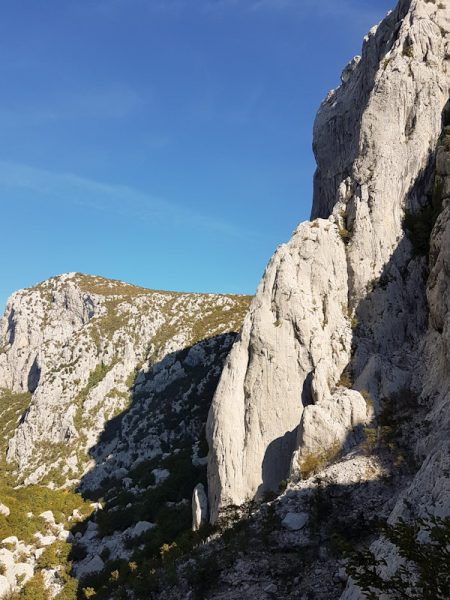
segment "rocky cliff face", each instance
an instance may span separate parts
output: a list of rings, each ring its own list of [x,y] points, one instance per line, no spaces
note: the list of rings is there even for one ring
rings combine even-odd
[[[277,490],[280,481],[287,477],[292,454],[297,444],[298,428],[304,406],[329,398],[331,386],[338,380],[349,359],[351,344],[351,328],[347,310],[348,297],[345,250],[336,224],[318,219],[312,228],[309,224],[300,225],[289,244],[280,248],[270,263],[246,317],[240,339],[235,344],[224,369],[208,420],[208,432],[210,448],[209,491],[213,520],[219,506],[231,504],[240,504],[267,490]]]
[[[88,455],[107,422],[129,407],[136,392],[144,396],[147,373],[157,371],[158,391],[175,380],[187,376],[175,354],[200,342],[238,329],[248,303],[246,297],[154,292],[119,282],[77,274],[67,274],[44,282],[34,288],[17,292],[9,301],[0,324],[2,351],[0,355],[0,387],[16,392],[30,392],[33,396],[9,444],[8,461],[16,464],[21,479],[27,483],[34,483],[43,479],[59,484],[71,479],[77,480],[82,473],[93,467]],[[204,348],[192,349],[190,363],[194,361],[194,355],[208,352],[208,343]],[[217,345],[212,342],[211,351],[204,363],[214,365],[210,358]],[[231,340],[223,338],[221,343],[225,346]],[[172,361],[160,362],[171,354]]]
[[[436,350],[436,322],[444,332],[445,303],[440,293],[445,287],[443,268],[444,215],[439,218],[432,241],[431,274],[426,291],[427,259],[405,232],[405,216],[419,217],[428,210],[437,149],[449,96],[449,12],[447,3],[404,0],[365,38],[362,54],[343,71],[341,87],[330,92],[319,111],[314,128],[314,149],[318,163],[311,222],[300,225],[287,245],[280,247],[268,266],[245,321],[243,331],[227,360],[208,418],[208,438],[210,446],[208,476],[212,521],[228,504],[240,504],[276,487],[283,478],[301,473],[303,460],[313,452],[330,452],[338,445],[347,447],[359,439],[352,431],[380,412],[381,402],[408,388],[429,398],[442,393],[447,353],[442,339]],[[419,364],[434,374],[433,384],[415,375]],[[441,147],[438,154],[438,174],[446,169]],[[427,294],[431,307],[430,330],[427,334]],[[442,369],[436,374],[437,352]]]
[[[0,544],[0,597],[22,587],[31,599],[44,593],[42,586],[54,597],[76,599],[77,580],[109,572],[106,561],[126,561],[146,544],[145,536],[152,535],[152,541],[190,531],[192,522],[191,495],[198,481],[206,481],[206,453],[205,426],[208,409],[225,359],[239,330],[250,299],[244,296],[205,295],[152,291],[108,279],[68,273],[12,295],[0,324],[1,342],[0,365]],[[158,554],[160,544],[147,552]],[[75,485],[79,493],[68,492]]]
[[[60,276],[12,296],[0,325],[0,450],[9,463],[0,462],[0,567],[0,594],[39,576],[57,600],[94,595],[103,600],[122,594],[130,598],[215,598],[223,600],[277,597],[299,599],[363,598],[357,571],[348,579],[349,563],[343,560],[342,545],[369,545],[379,574],[387,581],[402,563],[396,546],[378,535],[378,520],[419,522],[421,518],[450,516],[450,318],[447,291],[450,286],[450,13],[448,1],[404,0],[365,38],[362,53],[343,70],[341,86],[327,95],[314,124],[314,149],[317,161],[311,221],[298,226],[289,242],[275,251],[254,298],[150,291],[119,282],[75,274]],[[388,584],[371,590],[389,598]],[[84,496],[67,493],[73,483]]]

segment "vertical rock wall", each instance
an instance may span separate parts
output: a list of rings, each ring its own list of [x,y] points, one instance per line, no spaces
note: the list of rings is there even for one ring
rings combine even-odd
[[[402,226],[405,207],[417,211],[427,200],[425,194],[434,151],[442,128],[442,113],[449,94],[448,6],[419,0],[401,0],[395,10],[366,36],[361,57],[353,60],[342,74],[342,85],[327,96],[319,111],[314,128],[314,147],[317,163],[312,218],[328,218],[301,224],[288,244],[279,248],[266,270],[242,332],[231,353],[221,378],[209,416],[209,493],[212,521],[224,505],[242,503],[266,490],[274,489],[287,474],[286,467],[293,449],[304,440],[303,406],[332,401],[333,389],[346,365],[354,378],[356,389],[369,388],[376,400],[383,393],[406,386],[417,358],[417,344],[426,327],[425,258],[414,256]],[[320,437],[320,432],[309,432],[308,438]]]

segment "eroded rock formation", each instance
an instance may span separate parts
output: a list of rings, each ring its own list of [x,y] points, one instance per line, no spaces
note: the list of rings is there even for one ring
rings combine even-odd
[[[327,422],[348,430],[336,437],[351,439],[353,427],[379,410],[381,400],[407,388],[425,386],[414,378],[427,326],[426,275],[428,261],[417,253],[404,228],[405,211],[418,215],[428,203],[436,150],[443,128],[443,113],[449,98],[449,6],[421,0],[401,0],[395,9],[365,37],[361,59],[356,57],[344,71],[340,88],[329,93],[319,111],[314,128],[314,147],[317,163],[312,220],[299,226],[288,244],[279,248],[268,266],[245,321],[242,334],[231,351],[209,414],[209,491],[212,521],[224,505],[244,503],[266,490],[274,490],[286,475],[294,448],[300,453],[312,450],[321,438],[325,450],[332,440]],[[442,278],[443,255],[438,243],[432,245],[436,263],[431,276],[433,287],[445,285]],[[436,300],[436,291],[428,289],[434,323],[443,321],[441,300]],[[343,400],[342,384],[364,392],[369,401],[364,414],[361,396],[354,391]],[[446,171],[446,160],[438,153],[438,169]],[[446,239],[441,216],[439,240]],[[441,342],[439,365],[446,354]],[[436,394],[442,370],[434,382]],[[437,354],[433,343],[428,352]]]
[[[9,443],[8,460],[17,464],[19,475],[27,484],[39,481],[52,470],[60,484],[63,478],[78,480],[82,473],[93,468],[87,453],[97,442],[106,422],[128,408],[132,399],[131,391],[142,392],[146,384],[146,373],[151,372],[154,382],[148,392],[158,393],[178,379],[187,378],[186,372],[197,362],[214,366],[214,360],[231,342],[231,338],[207,342],[208,338],[239,330],[248,302],[247,297],[175,293],[152,291],[115,281],[78,274],[67,274],[48,280],[33,288],[15,293],[8,302],[4,316],[0,321],[2,351],[0,355],[0,387],[16,392],[31,392],[31,401]],[[193,347],[184,368],[175,353]],[[202,361],[201,352],[211,354]]]

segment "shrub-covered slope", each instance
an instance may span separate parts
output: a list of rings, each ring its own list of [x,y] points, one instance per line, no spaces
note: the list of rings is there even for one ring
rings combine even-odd
[[[42,593],[66,599],[85,596],[77,580],[102,571],[108,561],[141,563],[143,556],[159,555],[160,546],[192,528],[191,495],[196,484],[206,481],[206,456],[205,425],[207,413],[224,362],[249,304],[249,297],[152,291],[116,281],[78,274],[66,274],[12,295],[0,324],[2,340],[0,359],[0,431],[2,482],[0,489],[0,539],[4,539],[0,555],[0,593],[20,588],[23,596],[33,598]],[[107,581],[112,570],[107,566]]]

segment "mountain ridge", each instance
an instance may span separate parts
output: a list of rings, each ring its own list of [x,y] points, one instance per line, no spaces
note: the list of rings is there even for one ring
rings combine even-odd
[[[450,528],[450,316],[447,294],[450,284],[450,17],[448,3],[425,0],[399,0],[397,6],[365,37],[362,53],[344,68],[339,88],[330,92],[320,107],[314,126],[314,148],[317,164],[311,220],[301,224],[271,258],[254,297],[155,291],[79,274],[66,274],[14,295],[0,323],[0,409],[3,416],[2,447],[10,464],[0,464],[8,480],[0,495],[0,530],[7,535],[0,549],[0,596],[12,589],[27,600],[50,595],[58,600],[97,598],[223,600],[284,598],[288,600],[423,597],[445,600],[450,583],[442,556]],[[21,489],[36,495],[40,516],[21,506]]]

